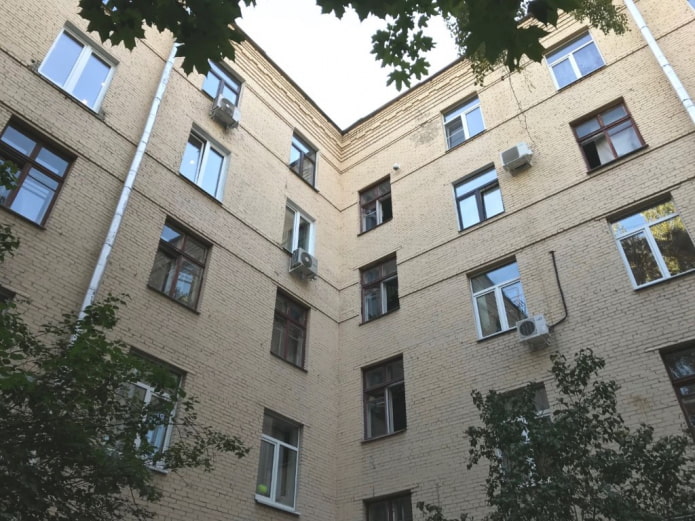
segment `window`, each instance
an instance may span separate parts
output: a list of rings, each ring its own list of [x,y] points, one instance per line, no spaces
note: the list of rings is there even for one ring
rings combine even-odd
[[[207,75],[203,84],[202,90],[214,99],[221,95],[230,101],[236,106],[238,105],[240,89],[240,83],[235,79],[221,67],[211,62],[210,63],[210,70]]]
[[[299,450],[299,435],[300,429],[297,424],[268,412],[264,416],[261,442],[259,466],[256,490],[256,500],[286,510],[295,511],[297,473]]]
[[[153,407],[152,414],[161,415],[156,418],[165,418],[165,412],[158,411],[158,406],[161,402],[163,410],[169,411],[169,417],[168,421],[163,421],[147,432],[146,436],[146,440],[154,453],[162,453],[168,448],[171,436],[172,426],[172,422],[175,412],[171,407],[171,400],[169,394],[165,392],[156,393],[154,387],[148,383],[144,382],[133,383],[128,386],[126,398],[129,400],[133,400],[145,406],[149,406]],[[138,439],[136,443],[137,448],[142,444],[142,440]]]
[[[466,178],[454,186],[460,228],[464,229],[504,212],[504,208],[496,171],[493,167],[482,172]]]
[[[673,201],[669,200],[617,220],[612,223],[612,229],[622,257],[627,267],[634,286],[641,287],[695,269],[695,247],[677,212]]]
[[[673,384],[675,392],[684,414],[689,428],[694,435],[695,433],[695,347],[691,346],[677,351],[662,354],[663,359],[668,373]]]
[[[365,322],[399,308],[397,268],[396,258],[392,257],[375,265],[361,269],[361,276],[362,294],[363,308],[362,310],[364,323]]]
[[[189,180],[197,185],[206,192],[218,199],[222,198],[225,177],[226,155],[221,149],[211,143],[196,132],[192,131],[187,142],[180,166],[180,173]]]
[[[399,358],[363,370],[365,421],[365,439],[370,439],[398,432],[406,429],[406,411],[403,360]]]
[[[452,148],[462,143],[468,139],[482,132],[485,128],[482,116],[479,99],[476,97],[461,105],[451,111],[444,114],[444,122],[447,140],[448,148]]]
[[[44,224],[50,211],[54,204],[73,158],[60,152],[40,138],[10,122],[0,136],[0,161],[12,161],[19,169],[16,175],[16,186],[12,191],[0,186],[0,205],[5,207],[40,225]]]
[[[293,135],[292,140],[290,156],[290,168],[298,175],[313,187],[315,183],[316,161],[316,151],[300,138],[296,135]]]
[[[389,178],[371,187],[360,192],[361,224],[361,231],[365,232],[383,223],[391,220],[392,215],[391,191]]]
[[[278,291],[276,299],[273,332],[271,344],[271,352],[290,363],[303,368],[307,325],[308,309]]]
[[[13,301],[16,295],[15,292],[1,286],[0,287],[0,305],[9,303]]]
[[[201,287],[208,249],[207,245],[202,242],[172,223],[166,223],[160,236],[159,246],[149,280],[149,286],[190,308],[196,307]]]
[[[573,129],[589,169],[597,168],[644,146],[644,143],[624,104],[620,103],[601,112],[594,116],[573,125]]]
[[[292,252],[298,248],[301,248],[313,254],[314,230],[314,221],[308,216],[304,214],[292,204],[288,203],[286,208],[284,225],[283,230],[282,245],[287,251]]]
[[[89,45],[81,41],[74,35],[64,29],[56,39],[39,69],[39,73],[44,76],[90,108],[97,111],[107,89],[113,73],[113,64]]]
[[[586,75],[603,66],[604,62],[590,34],[587,33],[582,36],[572,41],[546,56],[546,59],[551,69],[553,78],[558,90]]]
[[[478,333],[480,339],[515,327],[516,322],[527,317],[526,304],[520,279],[517,263],[513,262],[471,278],[471,282]]]
[[[400,495],[373,501],[366,502],[367,514],[367,521],[412,521],[413,517],[412,514],[411,497],[410,493]]]

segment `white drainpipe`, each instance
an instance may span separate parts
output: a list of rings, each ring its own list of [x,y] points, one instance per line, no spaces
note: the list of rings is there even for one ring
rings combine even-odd
[[[147,120],[124,184],[112,221],[102,248],[79,313],[80,318],[84,317],[85,309],[92,304],[98,289],[102,281],[105,270],[129,200],[138,171],[146,150],[154,123],[172,70],[178,44],[175,43],[163,70],[155,96],[153,100]]]
[[[653,36],[641,14],[633,1],[634,0],[623,0],[627,8],[641,32],[644,38],[658,62],[667,78],[676,92],[684,107],[695,125],[695,104],[691,98],[671,65],[661,50]]]

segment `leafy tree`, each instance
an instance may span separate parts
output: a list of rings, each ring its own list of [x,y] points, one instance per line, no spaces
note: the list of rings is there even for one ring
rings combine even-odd
[[[503,63],[512,71],[517,70],[524,55],[537,62],[542,60],[543,48],[539,41],[547,32],[545,26],[556,24],[561,10],[582,21],[605,32],[613,31],[620,34],[626,30],[627,16],[608,0],[316,0],[322,11],[342,18],[347,8],[352,7],[362,21],[371,15],[387,21],[386,29],[378,30],[372,37],[372,52],[384,67],[391,67],[387,84],[395,83],[398,89],[409,85],[412,78],[419,79],[427,74],[429,63],[422,55],[436,45],[426,31],[428,23],[434,16],[442,16],[448,21],[461,55],[469,59],[479,80],[496,65]],[[181,45],[177,52],[183,59],[183,68],[188,74],[194,69],[204,74],[209,70],[208,60],[234,59],[233,42],[241,42],[245,36],[234,24],[241,16],[241,3],[255,6],[256,0],[80,0],[81,15],[89,21],[89,30],[97,32],[103,41],[109,40],[114,45],[122,43],[131,50],[138,39],[144,37],[144,25],[170,31]]]
[[[124,300],[111,296],[87,309],[83,319],[67,314],[59,322],[44,326],[36,333],[26,323],[14,302],[0,302],[0,521],[101,521],[118,520],[128,517],[140,520],[152,517],[149,502],[156,501],[163,495],[154,479],[153,468],[170,472],[192,467],[212,471],[214,454],[227,453],[241,458],[249,452],[240,439],[198,423],[195,410],[196,399],[187,397],[170,370],[134,354],[124,342],[110,339],[110,332],[117,323],[117,312]],[[0,260],[12,253],[19,243],[8,226],[0,228]],[[153,398],[147,403],[135,394],[138,382],[147,382],[153,389]],[[0,183],[11,187],[15,170],[0,162]],[[165,452],[161,439],[171,424],[174,430],[173,441]]]
[[[617,383],[596,378],[606,363],[589,350],[581,350],[570,363],[563,354],[553,354],[552,373],[560,396],[550,418],[537,414],[534,398],[537,388],[530,384],[519,393],[503,394],[491,391],[484,396],[476,390],[472,394],[474,403],[480,412],[482,424],[466,430],[471,443],[469,468],[483,460],[489,463],[486,490],[490,511],[484,519],[496,521],[666,521],[685,519],[695,512],[695,460],[690,436],[678,435],[655,437],[652,426],[642,425],[632,431],[617,411]],[[421,503],[418,507],[428,521],[446,521],[438,506]]]

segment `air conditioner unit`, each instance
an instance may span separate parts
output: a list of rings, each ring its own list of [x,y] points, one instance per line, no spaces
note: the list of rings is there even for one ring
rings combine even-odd
[[[214,101],[210,111],[210,116],[214,119],[226,126],[226,128],[234,128],[239,125],[240,117],[240,111],[229,99],[225,98],[220,94]]]
[[[304,279],[308,278],[315,279],[318,271],[318,260],[302,248],[297,248],[292,255],[289,272],[294,275]]]
[[[502,152],[501,155],[501,160],[504,168],[513,174],[521,168],[526,166],[530,166],[533,153],[529,146],[525,143],[522,142],[511,148]]]
[[[518,334],[518,338],[520,342],[527,343],[533,347],[540,347],[546,345],[549,334],[549,329],[545,317],[542,315],[537,315],[518,321],[516,325]]]

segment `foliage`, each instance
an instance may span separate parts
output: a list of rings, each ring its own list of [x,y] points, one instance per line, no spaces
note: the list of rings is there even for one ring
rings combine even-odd
[[[0,205],[3,202],[8,191],[13,189],[16,186],[17,166],[10,162],[0,160]],[[13,255],[14,250],[19,247],[19,240],[13,232],[10,226],[5,224],[0,224],[0,263],[4,261],[7,255]]]
[[[385,1],[363,0],[316,0],[322,11],[342,18],[347,8],[352,7],[362,21],[371,15],[386,21],[386,28],[377,31],[372,38],[372,52],[384,67],[391,67],[387,84],[395,83],[397,88],[409,87],[412,78],[420,79],[427,74],[429,64],[422,54],[434,48],[435,42],[426,33],[428,23],[435,15],[447,19],[462,56],[470,59],[478,80],[495,66],[502,63],[511,71],[519,69],[523,56],[541,62],[543,49],[539,39],[547,34],[545,26],[556,25],[560,10],[605,32],[613,31],[620,34],[626,30],[627,18],[610,0],[391,0]],[[103,41],[109,40],[114,45],[122,43],[131,50],[138,39],[144,37],[144,26],[155,27],[160,31],[169,30],[180,44],[177,54],[183,58],[183,69],[187,74],[194,70],[205,74],[209,69],[208,60],[234,59],[234,42],[243,41],[244,35],[234,24],[241,16],[241,4],[256,5],[254,0],[80,0],[81,15],[89,21],[89,30],[97,32]]]
[[[529,385],[521,392],[510,395],[490,391],[484,397],[478,390],[472,393],[474,403],[480,412],[482,426],[470,427],[467,431],[471,443],[469,468],[485,459],[490,464],[486,490],[491,511],[486,518],[492,521],[610,521],[661,521],[674,519],[695,511],[695,463],[691,437],[683,435],[655,437],[652,426],[642,425],[631,431],[617,410],[617,383],[596,378],[606,362],[588,350],[581,350],[570,363],[563,354],[553,354],[552,373],[559,396],[550,421],[535,412],[534,397],[536,387]]]

